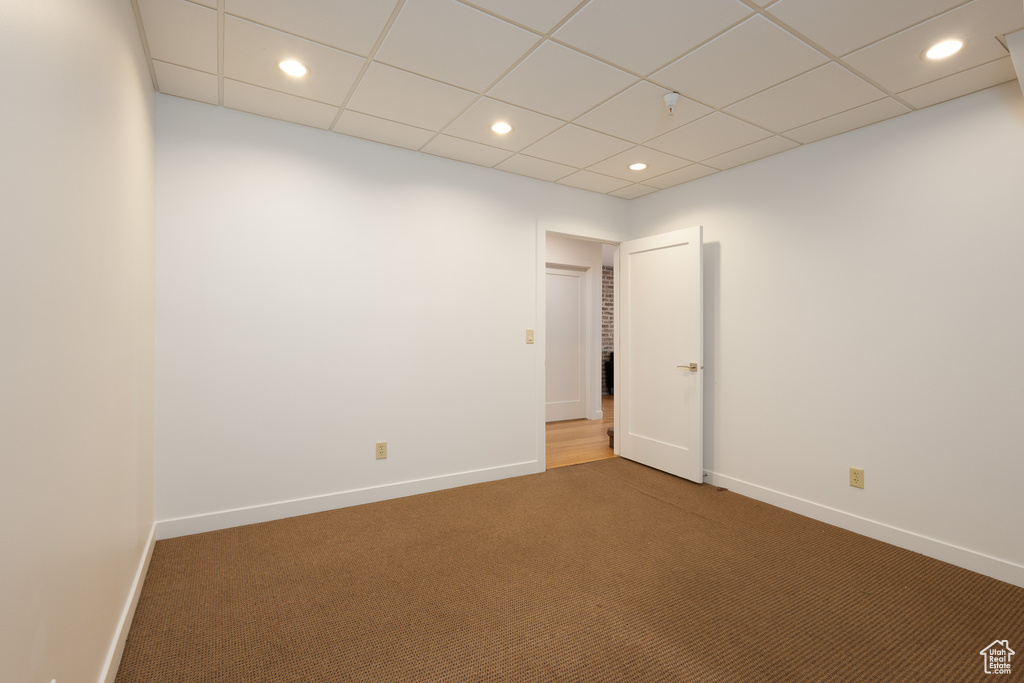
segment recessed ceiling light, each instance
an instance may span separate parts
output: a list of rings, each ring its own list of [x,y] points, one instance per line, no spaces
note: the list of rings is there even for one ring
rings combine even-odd
[[[629,166],[629,170],[640,171],[646,169],[647,165],[644,163],[634,163]]]
[[[506,122],[500,121],[495,123],[491,126],[491,130],[496,133],[500,135],[508,134],[512,130],[512,126]]]
[[[279,68],[291,77],[302,77],[307,75],[308,71],[307,67],[296,60],[289,59],[279,62]]]
[[[963,46],[962,40],[949,39],[938,43],[929,48],[925,54],[928,59],[936,60],[946,58],[958,52]]]

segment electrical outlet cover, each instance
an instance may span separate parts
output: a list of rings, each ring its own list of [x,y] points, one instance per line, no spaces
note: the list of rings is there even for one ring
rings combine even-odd
[[[864,487],[864,469],[851,467],[850,470],[850,486],[863,489]]]

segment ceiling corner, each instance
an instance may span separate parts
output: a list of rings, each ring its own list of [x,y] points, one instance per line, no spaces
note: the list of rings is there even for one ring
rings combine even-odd
[[[1024,93],[1024,29],[1005,35],[1006,43],[1011,55],[1012,60],[1018,79],[1018,83]]]

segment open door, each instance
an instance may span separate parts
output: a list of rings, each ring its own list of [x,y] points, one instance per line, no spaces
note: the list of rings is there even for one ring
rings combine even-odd
[[[616,306],[616,325],[619,331],[619,348],[616,354],[615,383],[619,416],[616,438],[621,456],[698,483],[703,480],[702,427],[703,386],[702,227],[696,227],[622,243],[619,254],[619,299]]]

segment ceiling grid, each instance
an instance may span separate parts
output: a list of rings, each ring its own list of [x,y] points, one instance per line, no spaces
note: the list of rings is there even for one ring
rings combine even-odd
[[[1024,27],[1024,8],[1018,0],[668,0],[293,0],[132,0],[155,85],[160,92],[628,199],[638,197],[995,85],[1017,77],[1002,37]],[[964,49],[944,61],[926,60],[923,52],[946,37],[962,40]],[[310,72],[297,80],[276,67],[284,59],[298,59]],[[671,116],[661,98],[673,90],[681,95]],[[498,119],[510,123],[513,131],[501,137],[489,129]],[[629,170],[638,161],[647,167]]]

